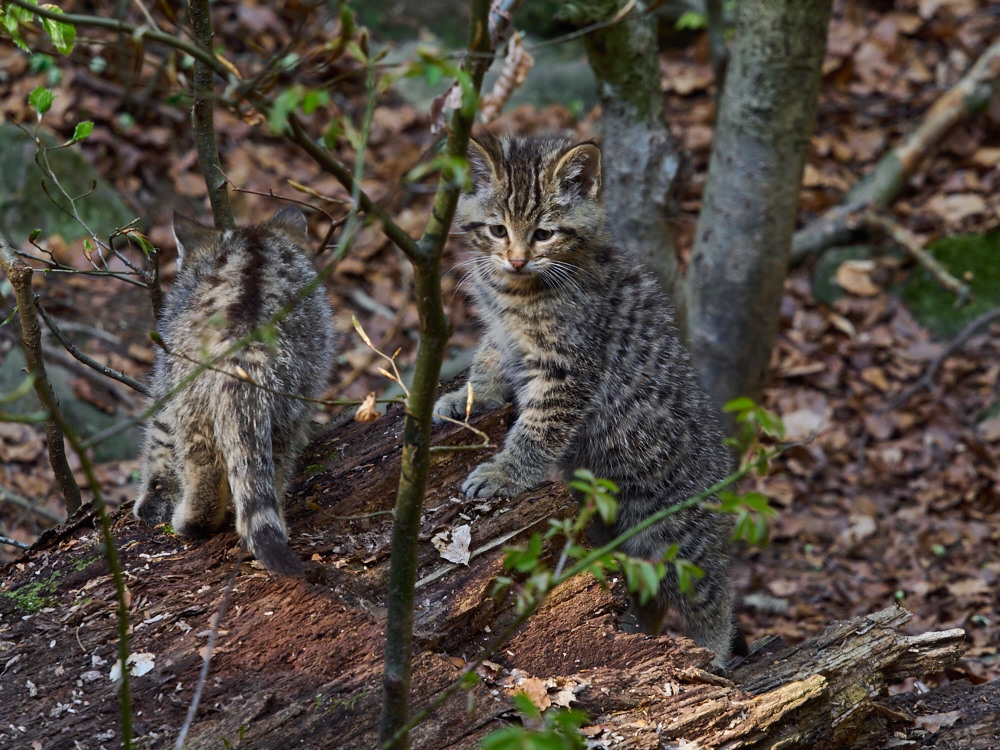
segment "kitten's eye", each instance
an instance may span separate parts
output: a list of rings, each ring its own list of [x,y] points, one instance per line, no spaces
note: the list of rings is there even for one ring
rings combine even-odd
[[[503,225],[492,225],[488,228],[491,235],[497,238],[502,238],[507,236],[507,228]]]
[[[534,241],[540,241],[544,242],[552,237],[554,233],[552,230],[539,228],[534,231],[533,236]]]

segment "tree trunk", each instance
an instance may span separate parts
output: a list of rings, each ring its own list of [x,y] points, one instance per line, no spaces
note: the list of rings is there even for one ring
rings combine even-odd
[[[114,533],[128,577],[134,620],[133,649],[150,668],[132,679],[136,734],[150,747],[171,747],[188,710],[212,626],[219,626],[205,691],[185,748],[333,748],[369,750],[377,746],[383,642],[387,624],[385,585],[392,543],[390,514],[400,470],[403,409],[397,407],[370,425],[352,422],[329,428],[302,456],[306,474],[293,484],[287,514],[291,543],[309,568],[309,583],[276,578],[243,561],[224,616],[215,623],[238,553],[238,538],[231,529],[194,544],[134,521],[127,506],[114,513]],[[608,591],[586,574],[563,584],[479,673],[481,681],[443,704],[411,733],[414,748],[478,749],[484,736],[517,721],[509,695],[518,686],[536,697],[589,712],[589,733],[606,748],[654,748],[688,743],[702,747],[759,748],[893,748],[898,733],[933,735],[937,747],[987,748],[998,725],[984,700],[996,700],[998,686],[954,682],[937,702],[935,691],[915,699],[885,697],[886,683],[945,670],[966,648],[962,629],[908,636],[900,632],[911,615],[898,606],[830,626],[823,634],[791,648],[766,639],[725,679],[705,671],[712,655],[684,639],[623,633],[616,625],[629,600],[620,580]],[[98,738],[108,748],[116,744],[117,688],[108,676],[117,654],[113,588],[92,513],[80,514],[42,536],[33,548],[0,572],[0,695],[6,720],[0,728],[0,747],[64,747],[67,737]],[[548,484],[511,501],[455,502],[462,479],[485,456],[481,450],[438,454],[421,524],[415,606],[414,709],[428,705],[514,616],[514,593],[498,600],[489,597],[494,577],[502,573],[503,549],[547,528],[549,518],[576,512],[563,484]],[[468,523],[472,554],[467,566],[443,561],[430,540],[439,533]],[[485,415],[474,424],[500,443],[510,409]],[[479,439],[460,427],[436,429],[435,444],[475,443]]]
[[[737,27],[718,121],[691,267],[686,283],[688,317],[693,360],[709,393],[721,404],[739,396],[759,397],[777,332],[779,302],[786,273],[803,169],[815,123],[820,76],[831,5],[830,0],[745,0],[739,4]]]
[[[590,63],[595,73],[601,105],[603,192],[609,219],[609,228],[616,241],[644,260],[657,274],[668,294],[674,295],[678,276],[673,223],[677,209],[677,189],[682,163],[680,151],[667,126],[663,114],[655,17],[644,12],[644,3],[639,2],[619,21],[594,31],[585,37]],[[573,21],[581,26],[614,18],[627,4],[621,0],[592,0],[582,4]]]

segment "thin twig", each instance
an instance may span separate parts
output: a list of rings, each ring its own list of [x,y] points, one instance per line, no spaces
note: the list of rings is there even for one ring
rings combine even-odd
[[[960,281],[950,274],[922,245],[916,236],[906,228],[889,217],[872,210],[867,210],[860,215],[859,220],[866,227],[886,235],[896,242],[933,276],[942,287],[956,295],[955,307],[960,307],[967,303],[971,297],[971,290],[968,284]]]
[[[148,386],[135,380],[121,371],[116,371],[104,365],[78,350],[74,344],[67,338],[41,304],[36,294],[34,298],[35,307],[51,332],[74,358],[103,375],[124,384],[146,396],[151,396],[152,392]]]
[[[65,519],[65,517],[37,504],[42,500],[31,501],[16,494],[7,488],[0,486],[0,494],[6,501],[18,506],[40,517],[55,523],[62,523]]]
[[[4,544],[16,547],[23,550],[26,550],[30,549],[30,545],[4,536],[0,536],[0,544]]]
[[[207,679],[210,664],[220,625],[225,615],[226,609],[240,568],[245,557],[242,545],[221,602],[206,645],[206,651],[196,687],[183,725],[174,745],[175,750],[182,750],[188,732],[195,717]]]
[[[58,400],[51,389],[38,390],[39,399],[58,429],[61,447],[63,435],[79,459],[81,468],[86,476],[92,497],[91,506],[95,508],[99,517],[102,538],[105,548],[104,552],[111,570],[117,599],[118,649],[119,659],[122,665],[122,673],[119,691],[122,746],[127,750],[132,749],[132,724],[130,687],[128,662],[130,629],[128,597],[120,560],[103,495],[93,462],[73,428],[66,420],[59,406]],[[33,313],[29,316],[37,330],[38,324],[29,298],[24,305]],[[0,251],[6,249],[0,234]],[[22,322],[26,319],[22,313]],[[0,252],[0,260],[4,254]]]
[[[220,230],[231,230],[236,227],[229,199],[228,182],[222,171],[214,124],[214,110],[215,102],[213,96],[214,68],[197,59],[194,63],[192,121],[199,165],[207,187],[216,229]],[[212,53],[214,32],[208,0],[188,0],[188,12],[198,46],[208,53]]]
[[[936,376],[944,361],[962,347],[967,340],[980,328],[1000,318],[1000,308],[995,308],[985,312],[967,324],[931,362],[926,371],[909,387],[878,410],[878,413],[884,413],[895,409],[907,402],[915,393],[925,388],[929,391],[933,389]]]

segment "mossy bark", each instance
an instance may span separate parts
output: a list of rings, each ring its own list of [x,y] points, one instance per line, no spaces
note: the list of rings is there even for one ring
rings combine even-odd
[[[721,404],[739,396],[760,396],[777,331],[779,303],[786,274],[803,169],[815,124],[818,95],[831,0],[745,0],[740,3],[735,37],[718,121],[691,266],[686,285],[687,311],[693,360],[709,393]]]
[[[679,149],[666,124],[663,113],[655,19],[645,11],[644,3],[639,2],[618,21],[593,31],[585,37],[589,60],[596,77],[601,105],[603,190],[609,218],[609,229],[617,242],[645,260],[655,270],[668,294],[673,295],[678,273],[675,250],[673,221],[677,210],[677,189],[682,163]],[[579,6],[571,21],[581,26],[614,19],[627,4],[623,0],[593,0]]]

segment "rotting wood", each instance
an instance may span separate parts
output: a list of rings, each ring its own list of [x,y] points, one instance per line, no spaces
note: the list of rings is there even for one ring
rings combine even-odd
[[[496,656],[472,692],[472,711],[464,695],[452,699],[411,734],[414,748],[478,748],[483,736],[517,720],[508,697],[518,673],[563,686],[588,716],[597,741],[607,748],[662,748],[695,741],[702,747],[849,747],[855,737],[884,737],[864,747],[887,747],[900,716],[927,714],[914,706],[897,710],[884,698],[886,682],[943,671],[960,657],[964,633],[954,630],[913,636],[900,632],[911,616],[898,607],[833,625],[813,639],[792,647],[758,641],[755,652],[725,679],[705,671],[712,656],[685,639],[622,633],[616,623],[629,598],[619,585],[609,591],[584,575],[557,588],[537,613]],[[288,510],[293,547],[310,565],[310,582],[280,581],[244,562],[222,624],[203,703],[185,747],[281,747],[372,749],[377,740],[389,518],[382,516],[332,520],[390,507],[399,467],[401,408],[368,425],[347,420],[329,429],[310,446]],[[1,571],[0,588],[8,592],[28,583],[53,580],[52,605],[91,613],[86,619],[16,612],[10,598],[0,596],[0,664],[15,659],[0,678],[5,713],[11,723],[27,727],[17,742],[58,746],[67,734],[93,736],[115,725],[116,702],[107,671],[114,659],[113,593],[92,516],[82,512]],[[184,718],[202,661],[200,650],[237,556],[237,538],[231,530],[191,544],[135,522],[126,507],[116,511],[114,529],[129,577],[135,626],[133,651],[154,654],[154,671],[134,679],[137,737],[150,737],[149,747],[170,746]],[[420,709],[459,675],[464,664],[513,616],[512,602],[487,597],[503,555],[497,546],[429,581],[417,593],[414,708]],[[484,453],[460,452],[436,456],[421,528],[419,575],[426,576],[443,565],[429,538],[446,526],[470,523],[474,547],[573,508],[563,485],[551,484],[516,500],[474,504],[459,498],[457,487]],[[503,409],[474,422],[499,443],[510,413]],[[435,443],[476,441],[470,432],[451,426],[436,430]],[[81,689],[86,702],[72,715],[52,711]],[[936,742],[968,728],[960,720],[933,733]],[[82,674],[96,670],[98,677],[77,687]],[[33,698],[24,687],[26,679],[41,687]],[[971,697],[989,686],[968,686]],[[94,655],[108,662],[94,668]]]

